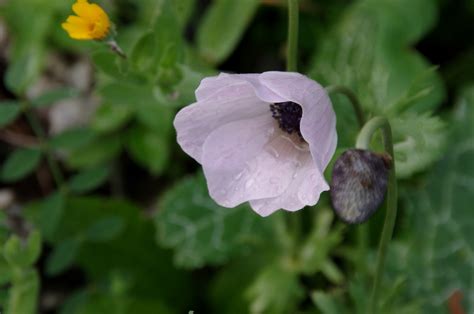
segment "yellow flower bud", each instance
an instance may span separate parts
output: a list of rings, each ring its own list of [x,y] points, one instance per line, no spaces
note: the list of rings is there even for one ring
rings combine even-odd
[[[78,40],[100,40],[105,38],[109,33],[111,25],[108,15],[99,5],[90,3],[86,0],[77,0],[77,2],[73,4],[72,9],[77,16],[73,15],[69,16],[66,21],[62,25],[63,29],[65,29],[71,38]]]

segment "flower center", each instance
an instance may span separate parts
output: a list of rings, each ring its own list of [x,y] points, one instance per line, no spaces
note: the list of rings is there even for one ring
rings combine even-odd
[[[270,110],[274,119],[278,121],[280,129],[281,129],[289,134],[296,132],[302,139],[302,135],[300,129],[300,122],[302,115],[302,109],[300,105],[293,102],[282,102],[278,103],[270,104]]]

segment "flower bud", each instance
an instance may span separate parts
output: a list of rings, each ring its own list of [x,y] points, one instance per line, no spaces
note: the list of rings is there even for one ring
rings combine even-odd
[[[345,152],[339,157],[335,163],[332,174],[332,181],[330,185],[330,195],[333,208],[337,215],[344,221],[351,224],[355,224],[364,222],[370,218],[380,206],[384,199],[387,188],[391,158],[388,154],[379,154],[366,150],[356,149],[352,149]]]

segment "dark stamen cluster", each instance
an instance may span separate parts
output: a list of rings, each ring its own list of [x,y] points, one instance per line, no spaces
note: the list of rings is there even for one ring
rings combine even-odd
[[[302,139],[300,128],[300,122],[302,115],[302,110],[301,106],[293,102],[283,102],[279,103],[270,104],[270,110],[272,114],[272,117],[278,121],[280,129],[281,129],[291,135],[293,132],[297,132]]]

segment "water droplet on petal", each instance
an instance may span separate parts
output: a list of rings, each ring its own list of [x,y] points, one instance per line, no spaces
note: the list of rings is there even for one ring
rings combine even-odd
[[[245,186],[248,190],[254,183],[254,179],[253,178],[249,179],[246,183]]]

